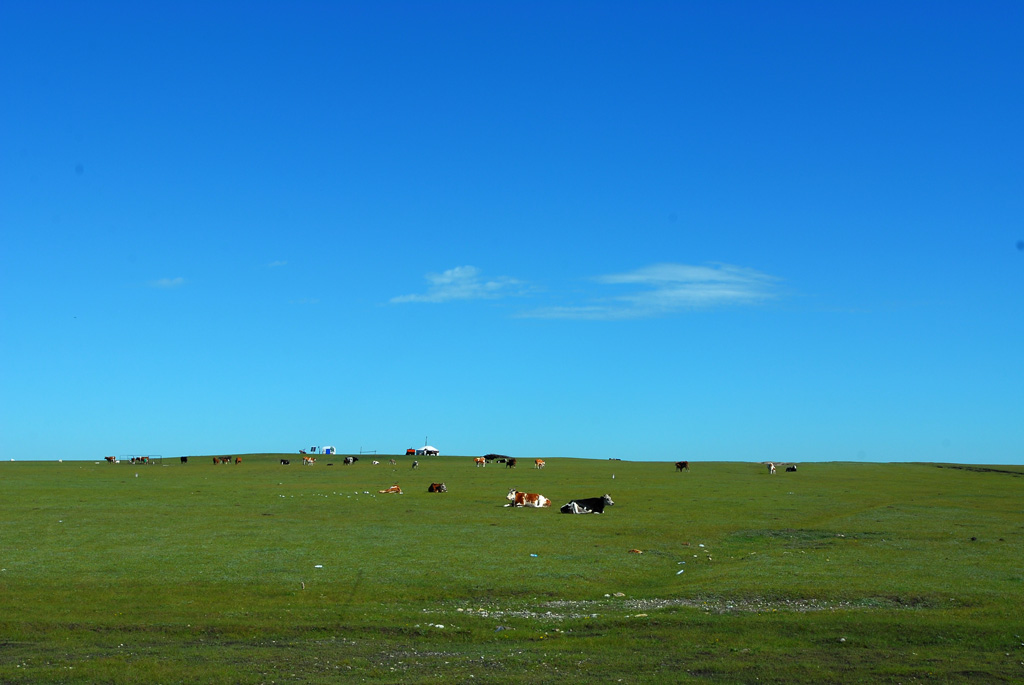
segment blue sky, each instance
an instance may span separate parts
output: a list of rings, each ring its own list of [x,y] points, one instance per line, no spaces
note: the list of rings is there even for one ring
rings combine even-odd
[[[270,3],[5,3],[0,13],[0,459],[97,459],[105,455],[288,452],[316,444],[392,453],[429,441],[445,454],[693,460],[1024,462],[1024,5],[1017,3],[478,2]]]

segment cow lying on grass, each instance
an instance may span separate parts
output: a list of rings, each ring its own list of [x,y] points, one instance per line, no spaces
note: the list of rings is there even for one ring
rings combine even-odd
[[[519,492],[515,488],[511,488],[506,498],[512,503],[504,505],[506,507],[551,507],[551,501],[547,498],[540,494]]]
[[[396,484],[387,489],[377,491],[381,494],[403,494],[402,490],[399,485]]]
[[[447,489],[445,483],[431,483],[428,488],[428,492],[433,493],[446,493]]]
[[[603,513],[605,507],[614,504],[609,494],[605,494],[603,497],[599,497],[580,499],[575,499],[560,508],[560,513],[571,514]]]

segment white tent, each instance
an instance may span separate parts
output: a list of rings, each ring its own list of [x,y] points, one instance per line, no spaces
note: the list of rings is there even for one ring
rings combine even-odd
[[[415,454],[418,455],[431,455],[435,456],[439,455],[439,451],[435,448],[431,446],[427,445],[423,447],[416,449]]]

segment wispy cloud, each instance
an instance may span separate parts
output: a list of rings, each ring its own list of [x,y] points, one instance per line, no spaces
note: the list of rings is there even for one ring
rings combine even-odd
[[[592,280],[602,285],[627,287],[632,291],[618,295],[592,296],[584,303],[548,307],[526,312],[520,316],[531,318],[596,320],[619,320],[661,316],[681,311],[732,305],[750,305],[775,297],[778,279],[753,269],[725,264],[698,266],[679,264],[657,264],[629,272],[600,276]]]
[[[149,287],[160,289],[171,289],[180,287],[185,283],[185,279],[181,277],[176,277],[174,278],[164,278],[153,280],[148,283]]]
[[[267,264],[268,268],[275,268],[282,267],[288,264],[288,262],[284,260],[277,260],[271,262]]]
[[[648,318],[668,315],[684,311],[729,306],[752,305],[777,297],[780,279],[750,268],[718,263],[701,266],[665,263],[644,267],[633,271],[604,275],[588,279],[590,286],[577,293],[574,301],[534,309],[516,314],[520,318],[565,319],[605,321]],[[426,274],[427,286],[426,292],[391,297],[390,303],[440,303],[463,300],[482,300],[537,293],[540,289],[510,277],[484,278],[480,269],[472,266],[461,266],[439,273]]]
[[[426,293],[401,295],[391,298],[390,302],[395,304],[408,303],[439,303],[458,300],[493,299],[522,293],[525,287],[524,283],[516,279],[504,276],[490,279],[483,278],[480,269],[472,266],[459,266],[440,273],[427,273],[426,278],[428,285]]]

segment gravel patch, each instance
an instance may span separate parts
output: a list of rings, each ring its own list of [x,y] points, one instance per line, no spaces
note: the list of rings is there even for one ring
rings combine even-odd
[[[517,618],[534,620],[545,619],[554,621],[593,618],[610,615],[630,616],[631,612],[645,612],[677,607],[695,609],[718,614],[739,613],[802,612],[871,609],[897,609],[920,608],[894,598],[873,597],[854,600],[793,599],[746,598],[742,599],[712,598],[653,598],[637,599],[610,596],[600,600],[555,600],[540,602],[532,606],[512,607],[482,606],[478,603],[439,607],[424,612],[490,619]]]

